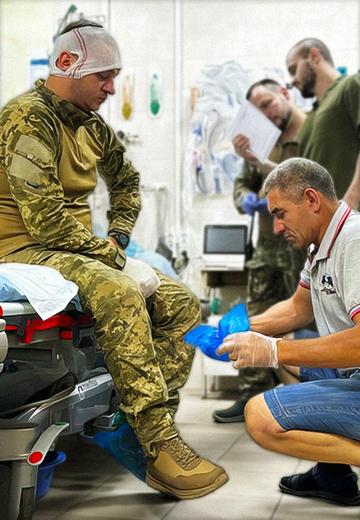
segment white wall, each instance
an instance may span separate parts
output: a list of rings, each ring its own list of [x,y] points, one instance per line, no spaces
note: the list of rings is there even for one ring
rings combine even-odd
[[[177,171],[178,160],[183,158],[189,126],[189,93],[191,86],[195,85],[202,66],[234,59],[246,67],[283,66],[286,52],[298,40],[309,35],[322,39],[329,45],[337,65],[347,65],[350,73],[357,71],[359,64],[359,0],[101,0],[78,0],[74,3],[86,17],[100,15],[106,18],[106,25],[119,42],[122,52],[125,68],[133,68],[135,75],[135,109],[133,119],[125,122],[120,115],[121,102],[120,89],[102,111],[107,116],[115,129],[139,135],[141,143],[128,147],[128,154],[141,172],[143,183],[147,185],[156,183],[167,184],[169,191],[167,229],[174,232],[181,221],[187,233],[189,251],[194,257],[200,253],[202,238],[202,225],[210,220],[222,221],[237,218],[230,197],[211,197],[197,196],[191,212],[181,215],[177,193],[184,179],[180,178],[181,166]],[[67,0],[0,0],[0,31],[1,73],[0,98],[2,103],[28,88],[28,55],[37,50],[41,53],[49,52],[58,21],[65,13],[71,2]],[[164,82],[163,110],[160,119],[151,119],[148,115],[148,73],[154,69],[161,70]],[[144,210],[137,225],[136,236],[145,241],[149,234],[154,244],[154,226],[156,215],[153,200],[150,196],[145,201]],[[193,286],[198,288],[199,281],[193,270]],[[98,205],[104,206],[101,194]]]
[[[29,87],[29,56],[43,57],[49,54],[52,48],[52,38],[56,31],[59,21],[65,14],[70,4],[69,0],[0,0],[0,49],[1,53],[0,90],[0,100],[2,104]],[[79,12],[89,13],[91,15],[105,15],[107,11],[107,2],[99,0],[80,0],[76,2]]]

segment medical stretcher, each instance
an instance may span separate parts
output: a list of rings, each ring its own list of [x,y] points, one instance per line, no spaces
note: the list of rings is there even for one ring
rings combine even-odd
[[[34,509],[38,467],[60,435],[85,432],[90,426],[92,430],[110,428],[112,413],[117,397],[111,378],[96,347],[93,322],[88,316],[80,312],[70,303],[65,310],[45,320],[41,319],[27,301],[0,303],[0,490],[1,518],[9,520],[30,520]]]

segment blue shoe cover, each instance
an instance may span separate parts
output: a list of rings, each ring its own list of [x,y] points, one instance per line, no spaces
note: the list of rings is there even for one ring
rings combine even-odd
[[[140,480],[145,481],[147,466],[147,459],[141,446],[134,432],[127,422],[125,422],[119,426],[115,431],[104,431],[98,432],[94,435],[93,439],[96,444],[107,451],[111,455],[121,464],[125,467]]]
[[[218,330],[216,327],[208,325],[199,325],[187,333],[184,338],[185,342],[195,346],[199,347],[202,352],[209,357],[217,360],[224,361],[229,361],[229,357],[227,353],[220,356],[215,352],[222,342],[219,336]]]
[[[227,313],[224,316],[219,323],[219,336],[221,337],[222,341],[227,335],[235,333],[248,331],[250,328],[250,324],[248,318],[246,307],[244,304],[239,304],[234,307]]]
[[[187,333],[184,337],[184,341],[196,347],[199,347],[204,354],[211,358],[222,361],[229,361],[229,357],[228,353],[219,356],[216,351],[227,335],[237,332],[241,332],[248,331],[250,327],[247,315],[246,306],[243,304],[238,304],[225,315],[219,322],[219,328],[208,325],[199,325]]]

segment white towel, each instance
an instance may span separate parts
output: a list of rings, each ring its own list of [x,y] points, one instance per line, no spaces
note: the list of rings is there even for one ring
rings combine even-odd
[[[45,320],[66,308],[67,305],[78,292],[78,287],[75,283],[65,280],[63,276],[56,270],[50,267],[45,266],[16,263],[0,263],[0,275],[7,279],[12,283],[16,290],[25,295],[32,306],[42,319]]]

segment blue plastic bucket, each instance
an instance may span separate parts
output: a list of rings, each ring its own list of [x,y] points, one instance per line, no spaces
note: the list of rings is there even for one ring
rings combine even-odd
[[[44,497],[48,492],[50,488],[56,466],[62,463],[66,460],[66,456],[64,452],[60,451],[49,451],[45,457],[43,462],[39,465],[38,470],[36,497],[38,499]]]

